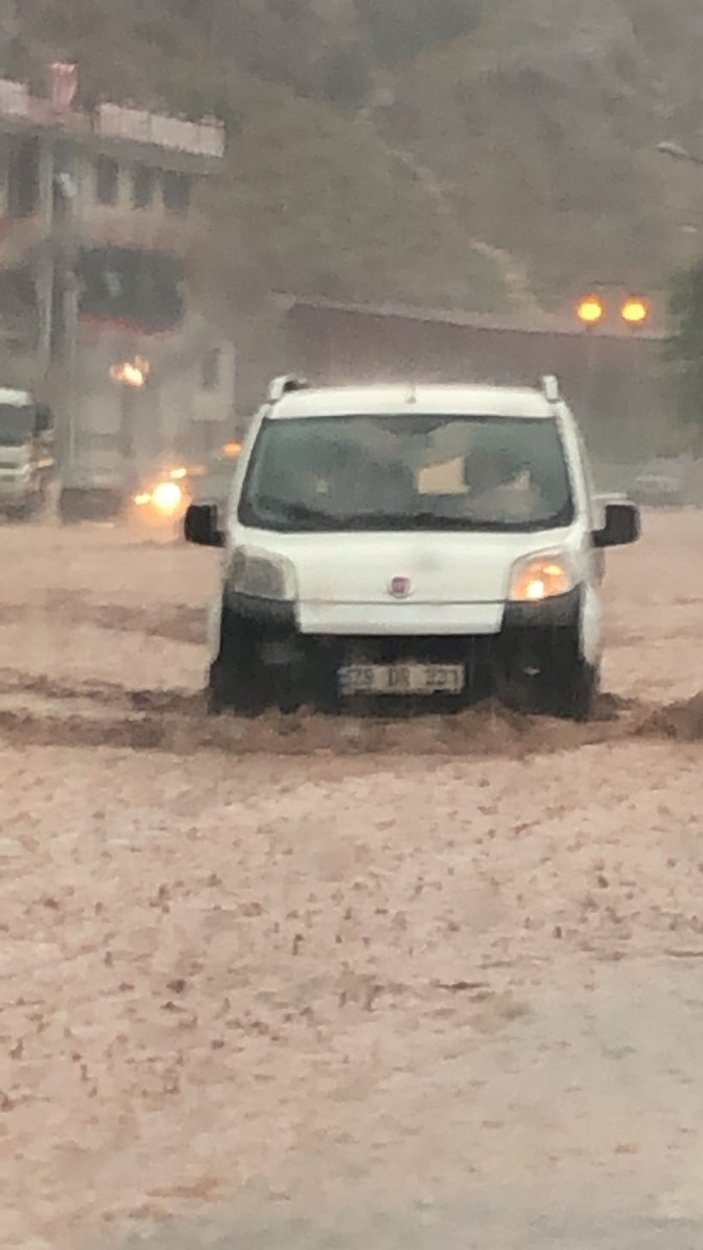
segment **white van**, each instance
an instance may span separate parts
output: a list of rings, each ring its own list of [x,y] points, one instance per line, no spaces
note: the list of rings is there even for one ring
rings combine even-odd
[[[536,389],[472,385],[380,385],[314,389],[292,378],[274,381],[267,401],[253,422],[234,476],[225,533],[212,506],[192,505],[186,517],[187,540],[224,549],[222,592],[213,617],[209,692],[212,709],[254,714],[273,706],[287,711],[305,705],[328,711],[417,708],[452,710],[493,693],[511,705],[582,719],[589,715],[598,683],[602,641],[602,548],[634,542],[640,534],[638,510],[629,502],[597,503],[577,426],[552,377]]]

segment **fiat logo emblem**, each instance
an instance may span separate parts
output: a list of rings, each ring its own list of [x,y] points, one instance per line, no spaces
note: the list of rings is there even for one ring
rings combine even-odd
[[[392,579],[390,583],[389,589],[391,596],[397,599],[406,599],[410,594],[412,589],[412,585],[409,578],[401,576],[397,576]]]

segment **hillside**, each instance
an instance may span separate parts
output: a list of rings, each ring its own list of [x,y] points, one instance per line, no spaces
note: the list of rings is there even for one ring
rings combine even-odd
[[[652,0],[498,0],[486,13],[475,34],[429,54],[396,76],[394,104],[378,119],[387,138],[407,148],[432,169],[450,195],[457,213],[478,235],[509,250],[528,264],[533,287],[545,300],[559,303],[594,282],[625,282],[648,291],[667,284],[673,269],[688,261],[702,243],[691,227],[700,228],[703,181],[695,167],[675,164],[655,151],[659,141],[674,139],[700,151],[703,146],[703,102],[698,69],[703,53],[703,6],[699,0],[670,0],[666,8]]]
[[[209,277],[211,295],[238,312],[249,313],[271,289],[366,301],[398,298],[413,303],[446,303],[486,310],[507,307],[504,279],[492,260],[471,246],[465,231],[439,219],[432,197],[365,119],[354,111],[334,106],[316,86],[314,65],[304,77],[301,57],[308,42],[313,5],[268,5],[270,22],[261,19],[266,5],[251,6],[259,25],[249,26],[247,0],[198,6],[176,0],[126,0],[119,6],[104,0],[4,0],[0,5],[0,32],[5,34],[2,68],[6,74],[28,77],[40,89],[47,64],[58,56],[76,59],[80,66],[82,101],[89,105],[106,96],[155,108],[166,107],[197,117],[214,111],[225,120],[230,135],[223,182],[204,191],[213,229],[207,255],[201,258],[201,271]],[[327,15],[326,38],[342,28],[330,20],[335,2],[326,0],[319,13]],[[275,20],[274,9],[296,9],[296,21]]]
[[[656,143],[670,138],[703,151],[703,97],[697,79],[703,50],[703,0],[609,0],[363,0],[133,0],[1,0],[0,21],[4,72],[36,78],[55,55],[78,59],[87,103],[102,94],[196,114],[215,110],[226,119],[231,137],[225,180],[207,201],[214,231],[200,270],[206,290],[236,315],[262,308],[267,290],[286,289],[350,300],[390,300],[536,315],[535,301],[559,310],[591,282],[622,282],[649,292],[667,286],[671,273],[703,250],[700,236],[703,181],[698,171],[657,154]]]

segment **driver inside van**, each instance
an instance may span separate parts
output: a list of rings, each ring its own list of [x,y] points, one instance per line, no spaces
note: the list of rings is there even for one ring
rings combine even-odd
[[[470,514],[488,522],[510,522],[529,521],[543,514],[545,503],[542,492],[534,483],[529,471],[518,458],[505,448],[477,448],[467,456],[464,462],[464,479],[467,492],[466,505]]]

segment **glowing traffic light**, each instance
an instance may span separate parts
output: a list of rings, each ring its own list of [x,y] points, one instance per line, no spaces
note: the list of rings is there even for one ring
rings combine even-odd
[[[595,326],[601,321],[604,315],[604,305],[598,296],[594,295],[588,295],[581,300],[577,306],[576,312],[579,319],[585,326]]]
[[[621,306],[620,313],[622,320],[631,326],[639,326],[643,324],[648,320],[650,313],[649,306],[645,300],[638,298],[628,298]]]

